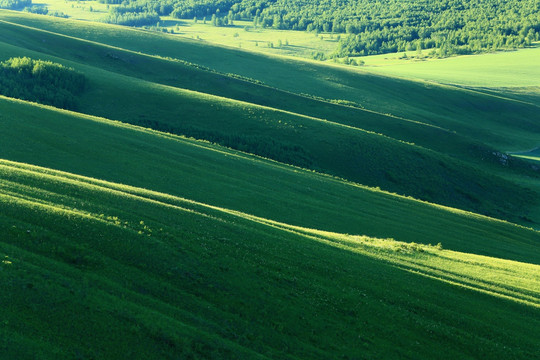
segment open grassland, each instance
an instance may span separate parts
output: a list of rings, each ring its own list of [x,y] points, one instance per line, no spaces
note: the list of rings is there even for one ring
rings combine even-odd
[[[457,56],[441,59],[426,58],[427,49],[422,52],[411,51],[351,58],[365,63],[364,70],[387,75],[464,86],[495,88],[520,87],[540,87],[540,74],[537,63],[540,52],[540,45],[536,42],[532,48],[521,49],[517,51],[500,51],[479,55]],[[205,24],[201,18],[196,21],[175,19],[171,17],[162,17],[159,28],[183,37],[205,41],[216,44],[270,54],[311,58],[317,53],[330,54],[335,51],[340,34],[322,33],[313,33],[302,31],[279,30],[271,28],[254,27],[252,22],[236,21],[233,26],[215,27],[208,19]],[[107,14],[107,6],[94,1],[77,2],[62,0],[47,0],[42,3],[53,11],[60,11],[75,19],[90,20],[98,20]]]
[[[540,270],[539,266],[439,249],[437,247],[299,228],[155,192],[6,161],[0,161],[0,225],[6,230],[0,243],[0,276],[6,288],[0,296],[3,306],[1,353],[9,358],[86,358],[105,359],[125,357],[156,358],[306,358],[315,359],[367,357],[378,358],[486,358],[530,359],[539,356],[537,331],[540,307]]]
[[[319,53],[329,55],[337,49],[338,35],[326,33],[313,33],[302,31],[279,30],[271,28],[254,27],[252,22],[242,21],[235,21],[233,26],[215,27],[208,20],[206,24],[200,19],[196,22],[192,20],[181,20],[168,17],[163,17],[159,27],[180,36],[216,44],[269,54],[310,58]]]
[[[259,80],[270,86],[298,94],[308,94],[324,98],[351,101],[367,109],[441,127],[475,139],[501,150],[508,151],[534,147],[539,143],[537,127],[537,107],[461,89],[439,86],[423,82],[414,82],[373,75],[362,70],[269,56],[228,48],[213,46],[201,42],[163,34],[119,27],[32,16],[14,12],[2,11],[2,19],[16,22],[107,44],[139,52],[178,59],[205,66],[223,73],[233,73]]]
[[[366,65],[364,69],[382,74],[424,80],[436,81],[440,83],[453,84],[467,86],[496,88],[505,87],[540,87],[540,70],[538,66],[538,60],[540,56],[540,46],[524,49],[516,51],[505,51],[476,55],[451,57],[443,59],[429,59],[422,61],[412,57],[416,56],[415,52],[407,52],[409,59],[397,59],[403,57],[403,53],[370,56],[362,58]]]
[[[336,232],[366,235],[381,238],[394,238],[402,241],[428,244],[441,242],[447,249],[540,264],[540,253],[537,246],[540,236],[536,231],[509,223],[386,193],[376,189],[368,188],[338,179],[226,149],[202,142],[91,117],[2,98],[0,102],[0,130],[4,138],[0,152],[0,158],[38,165],[153,190],[243,212],[264,218],[298,226]]]
[[[365,184],[443,204],[481,212],[489,215],[521,221],[528,217],[527,208],[534,199],[531,192],[491,175],[487,175],[463,163],[472,150],[477,152],[473,157],[478,161],[488,157],[485,167],[500,166],[492,151],[473,141],[457,136],[444,129],[367,111],[296,96],[286,101],[288,94],[271,88],[221,75],[183,63],[144,55],[9,24],[3,23],[2,40],[14,45],[3,44],[5,56],[45,56],[54,61],[63,61],[88,75],[93,83],[90,90],[81,98],[80,111],[86,113],[213,141],[280,161],[314,169]],[[269,104],[272,108],[210,96],[199,91],[223,95],[227,92],[238,99]],[[372,131],[381,130],[398,139],[421,142],[424,148],[362,130],[364,124]],[[313,103],[316,110],[306,110],[309,114],[335,118],[336,122],[289,112],[310,109]],[[428,151],[424,147],[439,151],[453,143],[455,151],[448,151],[454,158]],[[346,120],[351,114],[357,117],[357,121]],[[194,83],[197,93],[182,88],[193,87]],[[119,92],[125,94],[120,98],[116,97]],[[282,105],[287,111],[278,110]]]
[[[83,61],[96,67],[157,83],[225,97],[314,117],[387,135],[396,139],[418,144],[424,147],[471,160],[478,159],[478,155],[485,157],[490,152],[471,156],[472,148],[481,147],[481,143],[459,135],[446,129],[402,118],[394,117],[352,106],[348,103],[341,104],[328,102],[299,95],[210,71],[192,64],[138,54],[118,48],[114,48],[94,43],[87,43],[74,39],[63,38],[53,34],[48,34],[32,29],[11,26],[4,24],[3,31],[5,41],[16,38],[19,45],[24,37],[24,47],[18,46],[14,47],[5,43],[1,44],[4,57],[16,54],[28,56],[49,56],[54,53],[54,61],[68,60],[70,63]]]
[[[444,204],[482,212],[493,216],[516,219],[520,216],[527,216],[527,204],[531,205],[531,193],[499,178],[489,176],[453,158],[428,151],[423,148],[359,129],[290,113],[156,84],[73,63],[68,64],[89,75],[92,88],[81,98],[80,111],[105,117],[214,141],[285,162],[322,171],[361,183]],[[511,202],[498,194],[512,193]],[[121,98],[115,97],[119,93],[125,94]],[[398,180],[406,178],[410,181],[404,182]]]
[[[109,5],[95,1],[90,0],[80,1],[56,0],[35,0],[31,3],[35,6],[47,7],[50,12],[54,13],[56,12],[64,14],[74,19],[90,21],[99,21],[105,17],[106,17],[109,12],[108,8],[116,5]]]
[[[302,31],[281,30],[259,26],[254,26],[252,21],[234,21],[233,25],[217,27],[212,25],[210,19],[197,19],[197,21],[184,19],[177,19],[170,16],[162,16],[156,31],[166,31],[175,35],[221,45],[269,54],[274,54],[307,58],[311,58],[318,53],[323,53],[327,56],[336,50],[340,35],[328,33],[313,33]],[[43,0],[38,2],[33,1],[34,5],[46,7],[52,12],[60,12],[67,15],[72,19],[92,21],[100,21],[108,15],[109,9],[118,6],[114,4],[104,4],[94,1]]]
[[[539,43],[533,43],[533,47],[516,51],[503,51],[478,55],[458,56],[442,59],[427,58],[424,52],[419,53],[412,51],[351,58],[365,63],[363,70],[397,77],[479,88],[484,92],[497,90],[495,94],[530,102],[540,105],[540,75],[536,65],[539,49]],[[254,27],[252,22],[236,21],[234,26],[215,27],[208,21],[181,20],[168,17],[163,17],[159,24],[158,30],[165,30],[176,35],[220,45],[239,48],[272,55],[312,58],[317,54],[329,55],[335,51],[340,34],[324,33],[311,33],[303,31],[278,30],[271,28]],[[80,3],[63,0],[47,0],[37,6],[47,6],[50,10],[64,13],[75,19],[98,21],[107,15],[108,7],[95,1],[87,1]]]
[[[72,111],[0,96],[0,342],[0,359],[360,359],[531,359],[540,358],[540,232],[533,229],[540,221],[538,163],[504,155],[503,150],[521,150],[521,155],[535,156],[540,137],[536,105],[473,91],[375,75],[361,71],[247,52],[164,34],[112,26],[0,11],[0,61],[25,56],[67,66],[85,77],[84,91],[75,97]],[[510,222],[456,208],[480,211]],[[396,192],[433,201],[426,202]]]

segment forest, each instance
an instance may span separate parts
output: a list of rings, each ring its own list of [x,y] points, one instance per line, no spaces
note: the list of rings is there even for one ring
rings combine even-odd
[[[404,51],[420,51],[426,49],[436,49],[438,56],[442,57],[454,54],[474,53],[497,49],[511,49],[529,46],[540,39],[540,0],[495,0],[491,1],[481,0],[376,0],[317,0],[308,2],[303,0],[158,0],[99,0],[102,2],[121,5],[112,9],[107,22],[137,26],[141,24],[155,24],[157,15],[161,16],[170,15],[179,19],[207,19],[217,26],[228,26],[235,20],[251,20],[254,26],[293,30],[319,32],[330,32],[350,35],[340,37],[339,46],[334,56],[359,56]]]
[[[6,96],[40,103],[66,109],[75,109],[77,104],[77,95],[83,92],[86,87],[86,77],[72,69],[49,61],[36,60],[26,57],[20,58],[12,58],[4,62],[0,62],[0,94]]]

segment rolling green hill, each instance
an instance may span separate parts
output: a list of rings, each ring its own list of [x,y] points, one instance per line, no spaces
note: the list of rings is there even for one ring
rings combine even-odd
[[[13,45],[3,44],[4,56],[20,56],[43,57],[55,61],[62,61],[82,72],[94,83],[80,101],[80,111],[86,113],[207,140],[281,161],[335,175],[349,180],[430,201],[520,222],[530,217],[527,209],[537,201],[532,192],[490,173],[486,174],[476,169],[478,163],[496,173],[501,170],[497,153],[477,140],[472,140],[444,129],[368,111],[289,94],[276,89],[222,75],[185,63],[143,55],[124,50],[2,22],[2,40]],[[511,159],[511,166],[535,176],[525,165]],[[363,125],[371,131],[387,133],[387,137],[365,132]],[[390,139],[420,142],[421,147]],[[243,102],[232,101],[222,97],[228,92],[230,96]],[[194,88],[198,92],[186,91],[183,87]],[[201,93],[201,91],[221,96],[214,97]],[[423,147],[430,147],[438,153],[428,151]],[[464,160],[472,162],[473,166],[465,164]],[[517,123],[514,128],[526,125]]]
[[[9,358],[124,358],[313,358],[396,358],[411,357],[434,358],[478,357],[533,358],[537,356],[540,267],[389,240],[341,235],[293,227],[167,195],[2,160],[0,167],[1,224],[5,230],[0,249],[2,259],[0,276],[5,288],[0,298],[8,311],[3,313],[1,353]]]
[[[206,143],[69,112],[32,104],[0,98],[0,106],[2,119],[0,129],[5,139],[0,150],[0,158],[23,162],[143,188],[150,186],[154,190],[294,225],[323,230],[398,239],[409,242],[432,243],[440,242],[450,249],[534,263],[540,262],[540,254],[536,246],[539,237],[538,232],[508,223],[391,194],[338,179],[237,152]]]
[[[540,356],[540,251],[538,175],[537,164],[506,155],[502,150],[534,148],[540,139],[535,105],[462,89],[390,78],[320,64],[268,57],[126,28],[0,11],[0,61],[23,56],[64,66],[85,78],[85,88],[76,95],[76,112],[0,95],[0,309],[0,358],[13,359],[462,359],[532,359]]]
[[[378,76],[355,69],[348,69],[286,58],[272,57],[224,47],[214,46],[173,36],[114,26],[35,16],[14,12],[2,11],[2,20],[30,26],[139,52],[173,58],[208,67],[223,73],[233,73],[261,81],[270,86],[298,94],[307,94],[324,98],[352,101],[370,110],[397,115],[404,118],[436,125],[476,139],[502,150],[520,149],[536,146],[539,140],[537,135],[538,125],[535,120],[538,108],[490,96],[448,87],[443,87],[423,82],[414,82]],[[48,48],[42,44],[43,50]]]

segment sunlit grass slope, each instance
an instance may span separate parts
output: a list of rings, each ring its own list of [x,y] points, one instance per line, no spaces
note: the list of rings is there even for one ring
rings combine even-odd
[[[439,86],[422,82],[414,82],[378,76],[355,69],[347,69],[309,62],[266,56],[228,48],[213,46],[168,35],[110,26],[84,23],[60,19],[46,19],[5,11],[1,13],[3,19],[105,43],[141,52],[180,59],[212,68],[225,73],[235,73],[262,81],[271,86],[297,93],[305,93],[329,99],[349,100],[360,104],[366,108],[440,126],[477,139],[501,150],[519,150],[539,145],[538,134],[537,107],[517,102],[460,89]]]
[[[538,158],[540,157],[540,148],[536,148],[523,152],[517,153],[516,155],[525,157]]]
[[[0,242],[2,293],[2,344],[0,352],[4,358],[30,359],[113,358],[266,358],[270,359],[393,358],[439,358],[530,359],[539,356],[540,267],[533,265],[473,255],[403,242],[329,233],[294,227],[164,194],[6,161],[0,161],[0,225],[4,231]]]
[[[0,158],[33,164],[153,190],[243,212],[293,225],[343,233],[360,234],[383,238],[394,238],[402,241],[435,244],[439,242],[449,249],[532,263],[540,263],[539,232],[527,228],[461,211],[428,204],[357,185],[338,179],[237,152],[206,143],[82,115],[17,101],[0,98],[0,128],[3,138],[0,148]]]
[[[526,176],[530,187],[539,191],[532,163],[501,162],[495,146],[506,130],[508,143],[528,149],[535,147],[536,121],[528,105],[463,91],[370,76],[337,69],[223,49],[122,28],[65,21],[1,11],[0,16],[0,60],[15,56],[29,56],[68,65],[88,77],[88,87],[73,112],[0,96],[0,359],[534,359],[540,357],[540,232],[516,224],[383,191],[367,184],[435,200],[450,199],[462,206],[535,226],[537,194],[516,184]],[[145,54],[5,23],[5,18],[81,37],[103,36],[100,40]],[[190,64],[147,54],[175,57],[266,81],[271,87]],[[290,91],[373,105],[373,112],[294,94]],[[400,110],[408,119],[383,115]],[[286,79],[297,73],[301,86]],[[237,147],[239,151],[193,137]],[[493,124],[493,134],[479,129]],[[473,114],[465,115],[468,101]],[[385,85],[393,89],[382,97]],[[481,153],[494,155],[483,161]],[[315,172],[288,163],[320,170]],[[432,102],[440,97],[449,103]],[[504,117],[514,111],[512,121]]]
[[[410,142],[466,160],[479,162],[491,156],[491,151],[479,141],[468,136],[458,134],[447,129],[350,106],[332,103],[295,94],[248,81],[217,73],[193,64],[141,54],[119,48],[45,32],[35,28],[22,27],[15,24],[2,24],[3,56],[7,58],[10,53],[25,51],[20,49],[9,48],[7,42],[38,52],[42,56],[53,55],[58,59],[80,62],[125,75],[132,76],[160,84],[183,88],[234,99],[319,118],[387,135],[393,138]],[[27,54],[37,56],[36,52]]]
[[[2,40],[7,43],[2,44],[4,58],[14,53],[24,53],[30,56],[43,56],[54,55],[56,62],[60,59],[84,63],[114,72],[143,79],[148,81],[220,96],[319,118],[387,135],[393,138],[409,142],[468,161],[488,165],[493,158],[492,149],[488,148],[479,141],[470,137],[458,134],[447,129],[354,107],[302,96],[248,81],[217,73],[193,64],[141,54],[119,48],[48,33],[35,28],[22,27],[15,24],[2,23]],[[31,49],[36,52],[25,52],[20,47]],[[8,42],[20,46],[15,48],[8,46]]]
[[[79,109],[83,112],[172,132],[209,140],[281,161],[317,170],[361,183],[435,202],[521,222],[528,217],[527,208],[537,200],[532,192],[464,163],[469,151],[476,151],[474,157],[493,158],[488,164],[498,164],[498,158],[480,144],[453,136],[447,130],[296,96],[299,102],[289,101],[290,106],[300,111],[298,103],[309,110],[311,104],[316,104],[325,116],[331,112],[341,114],[337,123],[280,110],[157,84],[154,81],[189,87],[202,83],[208,86],[195,86],[198,90],[222,93],[236,91],[236,98],[246,97],[248,93],[258,99],[272,99],[274,93],[280,98],[291,97],[285,93],[199,69],[195,67],[133,53],[2,23],[2,40],[18,45],[1,45],[5,57],[16,56],[46,57],[54,61],[62,61],[87,75],[91,82],[89,91],[82,97]],[[384,122],[384,129],[399,139],[399,132],[415,139],[430,139],[427,144],[454,144],[433,147],[440,151],[444,147],[458,149],[461,154],[458,158],[429,151],[423,148],[359,129],[363,121],[373,126],[377,121]],[[349,115],[360,116],[359,124],[341,125]],[[277,107],[281,103],[274,98],[272,105]]]

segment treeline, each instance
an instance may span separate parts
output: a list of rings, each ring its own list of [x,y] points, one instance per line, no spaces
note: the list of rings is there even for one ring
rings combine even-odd
[[[49,12],[48,8],[44,6],[43,6],[32,5],[32,6],[23,8],[23,11],[26,12],[43,15],[47,15]]]
[[[540,39],[540,2],[536,0],[391,0],[382,1],[362,0],[213,0],[124,0],[116,10],[120,13],[155,13],[161,16],[169,15],[183,19],[217,19],[211,22],[217,25],[231,24],[232,20],[250,20],[256,26],[283,29],[350,34],[341,38],[336,56],[363,55],[437,48],[441,56],[457,53],[470,53],[487,50],[524,47]],[[116,3],[120,0],[99,0],[105,2]]]
[[[88,84],[85,76],[71,68],[67,68],[60,64],[24,57],[22,58],[12,58],[4,62],[0,62],[0,94],[6,96],[40,103],[66,109],[75,109],[77,104],[77,96],[83,92]]]
[[[30,7],[25,7],[22,11],[36,14],[53,16],[55,17],[68,18],[68,15],[60,11],[50,11],[47,7],[43,6],[33,5]]]
[[[540,39],[540,2],[536,1],[495,0],[489,1],[474,0],[468,1],[460,0],[438,1],[430,2],[420,1],[415,4],[411,1],[396,2],[393,7],[383,8],[371,18],[365,17],[348,22],[344,30],[351,35],[341,37],[338,56],[356,55],[368,55],[393,52],[432,49],[429,54],[443,57],[455,54],[467,54],[499,49],[513,49],[528,46]]]
[[[22,8],[28,7],[32,5],[32,0],[0,0],[0,8],[4,9],[19,10],[24,9]]]
[[[148,12],[144,11],[138,12],[120,12],[113,9],[102,21],[107,23],[128,26],[140,26],[155,25],[159,22],[160,18],[158,14],[154,12]]]

